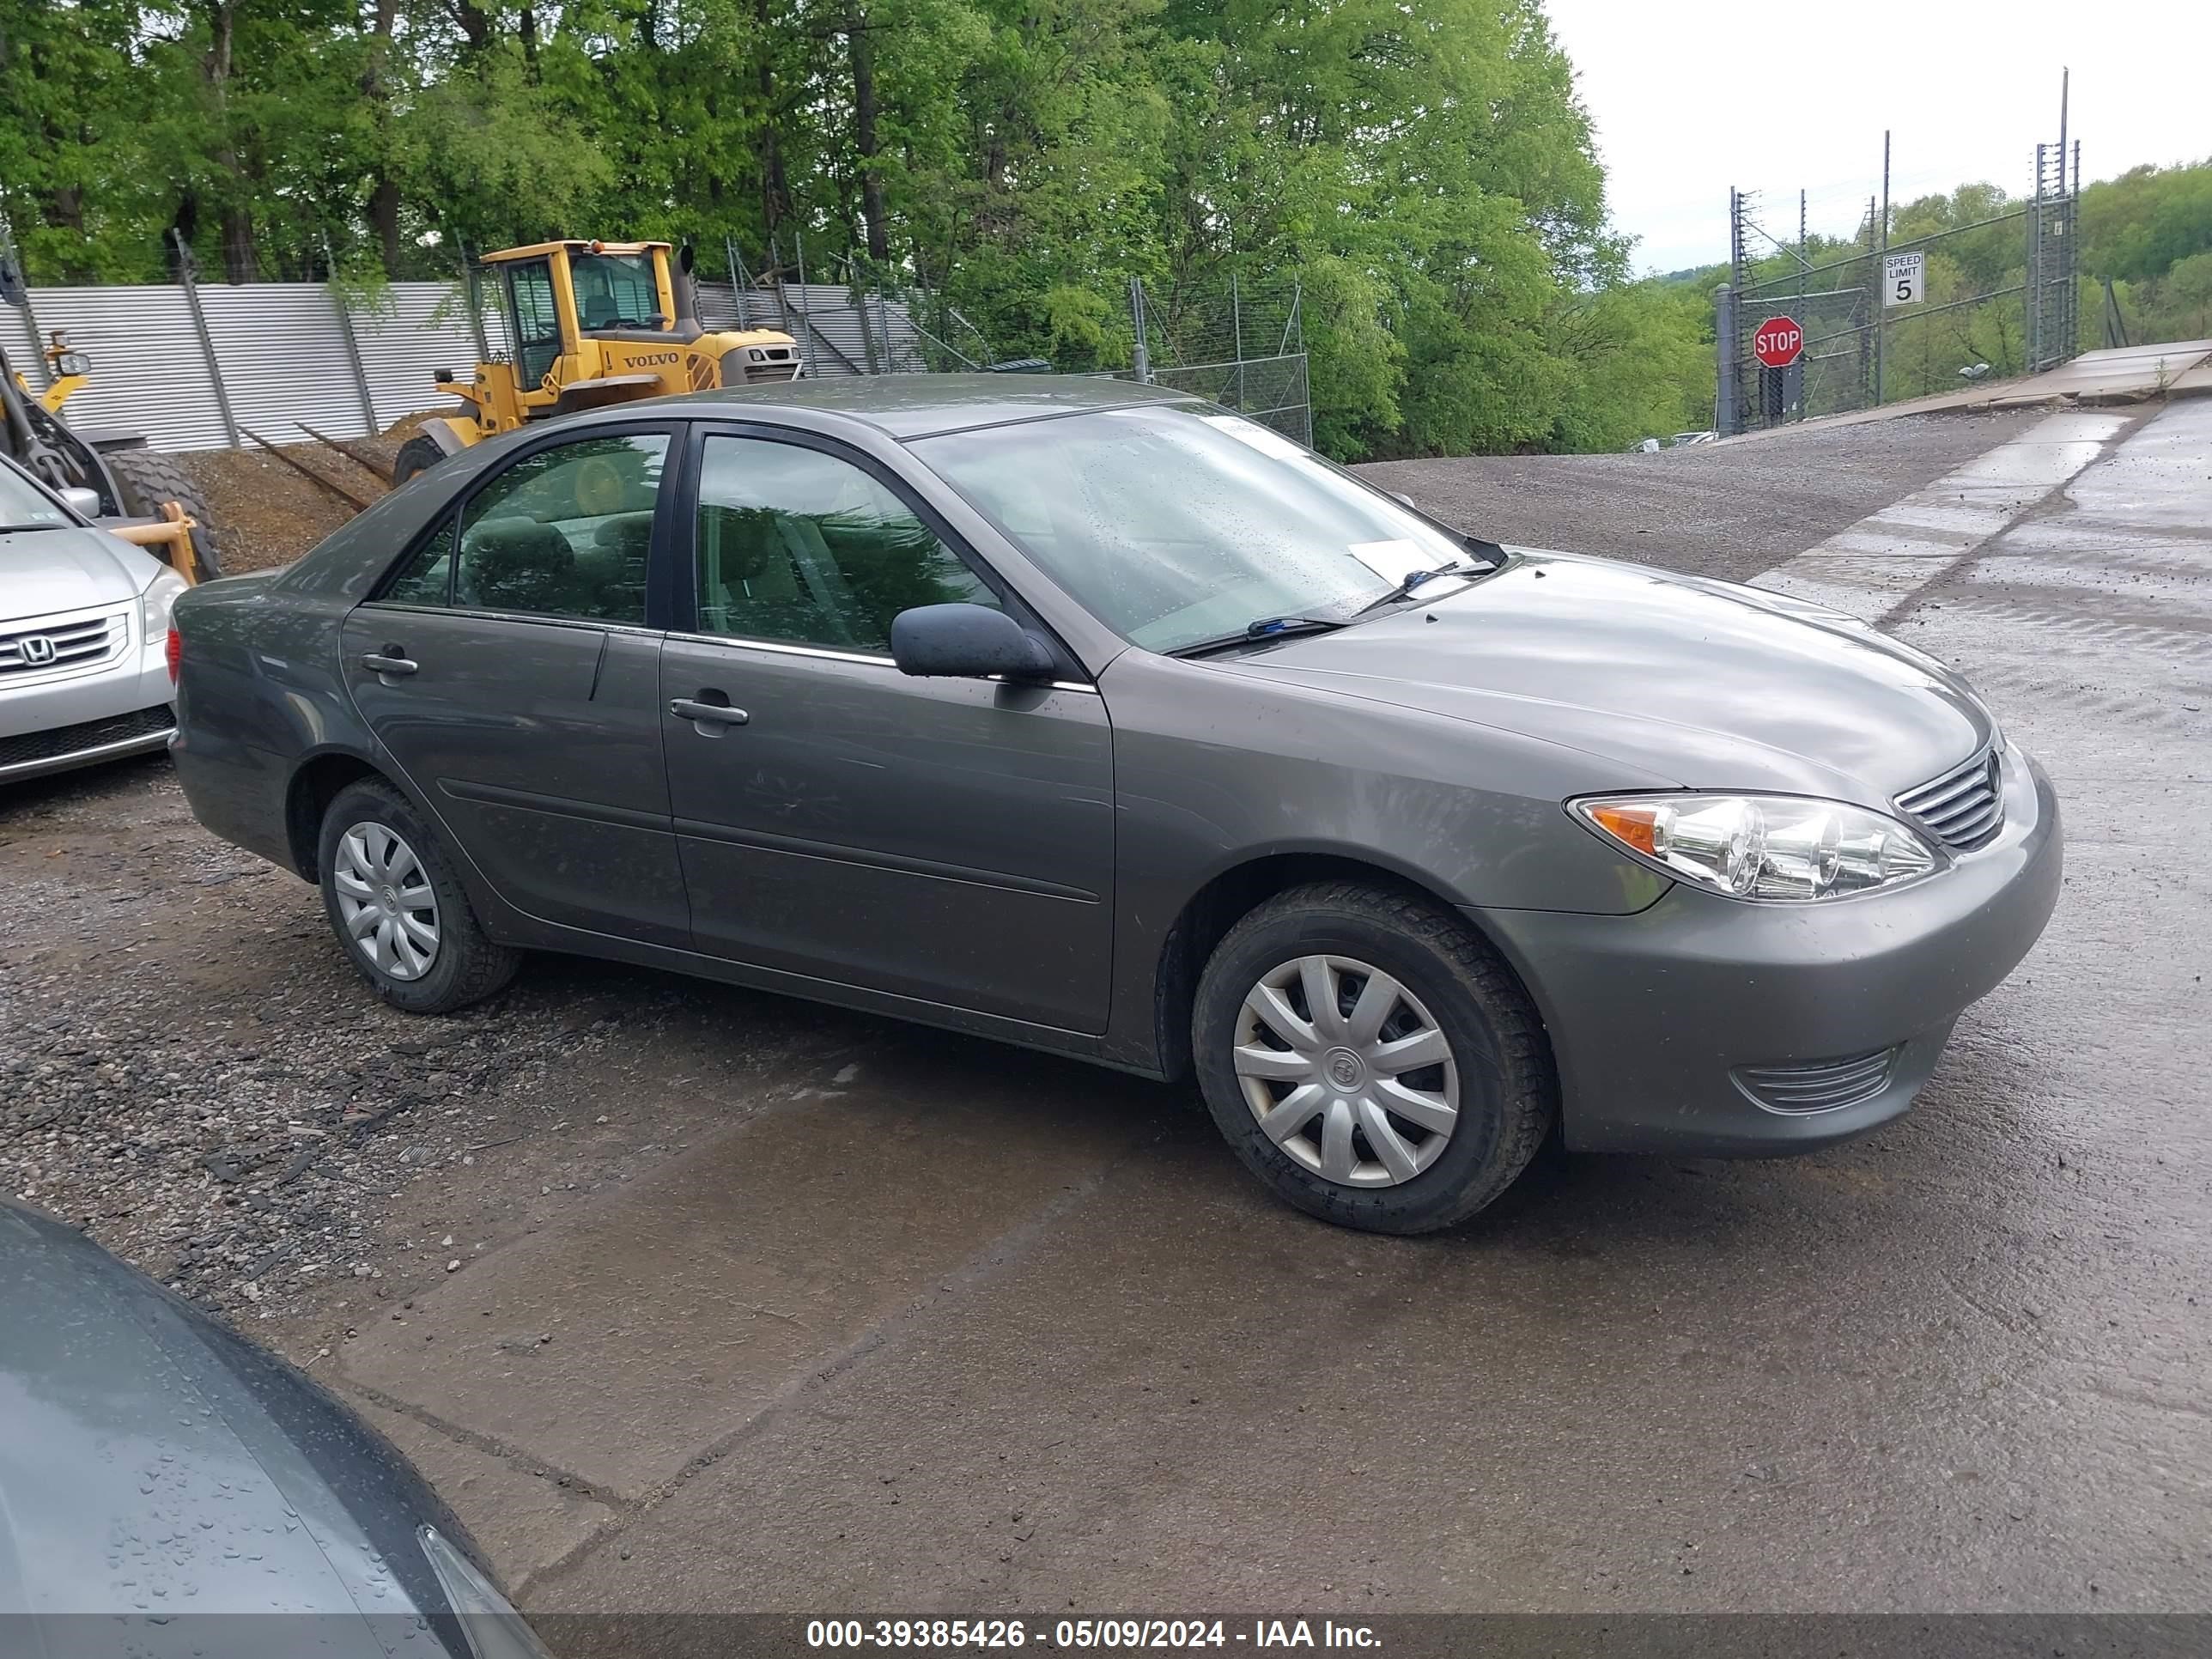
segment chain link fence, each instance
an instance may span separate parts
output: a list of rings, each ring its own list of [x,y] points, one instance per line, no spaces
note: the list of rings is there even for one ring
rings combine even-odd
[[[1136,350],[1127,377],[1168,386],[1207,398],[1310,447],[1312,412],[1301,286],[1295,277],[1249,284],[1233,275],[1227,281],[1159,289],[1133,278],[1128,294]]]
[[[2080,350],[2076,222],[2080,145],[2061,142],[2038,145],[2033,189],[2024,199],[1973,186],[1899,207],[1889,204],[1887,147],[1881,195],[1869,195],[1855,246],[1816,245],[1806,233],[1802,193],[1796,238],[1784,240],[1767,230],[1756,195],[1730,191],[1730,279],[1716,293],[1717,427],[1723,435],[1863,409],[2051,368]],[[1761,349],[1794,325],[1802,338],[1796,361],[1778,368],[1763,360]]]

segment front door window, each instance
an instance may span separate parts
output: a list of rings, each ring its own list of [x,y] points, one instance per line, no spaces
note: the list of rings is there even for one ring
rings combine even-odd
[[[525,391],[538,388],[562,354],[560,330],[550,260],[542,258],[514,263],[507,268],[510,315],[514,331],[514,352],[518,379]]]
[[[887,486],[856,465],[821,451],[772,441],[714,435],[706,441],[701,468],[697,526],[699,621],[702,632],[888,655],[891,620],[905,608],[950,602],[1000,605],[993,590]]]

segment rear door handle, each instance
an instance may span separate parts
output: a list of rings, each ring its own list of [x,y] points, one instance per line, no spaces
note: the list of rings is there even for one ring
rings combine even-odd
[[[749,722],[749,712],[726,704],[685,698],[672,699],[669,706],[672,715],[691,721],[705,733],[706,728],[744,726]]]
[[[363,666],[375,672],[388,684],[395,678],[413,675],[418,672],[419,665],[408,658],[397,647],[386,647],[386,652],[365,653],[361,659]]]

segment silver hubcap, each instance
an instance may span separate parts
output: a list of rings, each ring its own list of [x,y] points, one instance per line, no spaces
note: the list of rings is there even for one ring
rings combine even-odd
[[[339,839],[332,878],[342,921],[350,943],[375,969],[396,981],[419,979],[435,962],[440,939],[438,908],[428,875],[414,850],[388,827],[376,822],[364,822],[349,827]]]
[[[1233,1060],[1243,1095],[1260,1127],[1284,1152],[1328,1181],[1357,1188],[1389,1187],[1412,1179],[1433,1164],[1448,1143],[1458,1121],[1459,1078],[1449,1045],[1430,1012],[1403,985],[1370,964],[1339,956],[1308,956],[1283,963],[1265,975],[1247,995],[1238,1018]]]

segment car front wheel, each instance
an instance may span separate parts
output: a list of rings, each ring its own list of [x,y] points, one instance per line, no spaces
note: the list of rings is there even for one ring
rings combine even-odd
[[[1469,1217],[1500,1195],[1535,1155],[1556,1114],[1557,1085],[1540,1019],[1516,978],[1487,945],[1445,909],[1412,895],[1342,881],[1298,887],[1264,902],[1231,927],[1206,964],[1194,1009],[1194,1061],[1208,1109],[1241,1159],[1290,1203],[1316,1217],[1361,1230],[1401,1234],[1431,1232]]]
[[[327,915],[347,956],[382,1000],[409,1012],[447,1013],[491,995],[513,978],[518,955],[485,935],[453,872],[437,833],[394,788],[381,781],[363,780],[340,790],[325,815],[319,843],[319,874]]]

